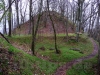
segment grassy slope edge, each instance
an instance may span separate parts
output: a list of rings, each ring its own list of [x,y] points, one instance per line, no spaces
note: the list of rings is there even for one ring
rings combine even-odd
[[[20,75],[31,75],[35,74],[42,75],[44,74],[51,75],[51,73],[53,73],[56,69],[58,66],[59,65],[43,60],[38,58],[34,56],[32,56],[28,54],[27,55],[24,51],[20,50],[19,50],[6,42],[6,41],[0,38],[0,45],[9,50],[9,51],[14,53],[14,55],[13,55],[15,59],[16,62],[19,62],[20,66],[19,64],[20,68]],[[10,75],[17,75],[14,73],[10,73]]]
[[[88,60],[83,61],[83,62],[73,66],[72,68],[67,71],[66,75],[95,75],[96,68],[95,67],[97,63],[97,56],[94,57]]]
[[[58,42],[58,47],[60,51],[61,49],[61,53],[59,56],[57,53],[56,55],[54,50],[49,50],[49,49],[54,47],[53,38],[54,37],[43,37],[42,39],[46,39],[41,41],[41,39],[38,40],[37,41],[36,51],[41,55],[45,56],[45,57],[49,56],[50,61],[47,61],[28,54],[23,51],[16,48],[11,45],[10,45],[5,41],[2,39],[0,39],[1,47],[3,44],[3,47],[7,48],[9,51],[14,53],[14,57],[16,61],[20,63],[20,68],[21,74],[19,75],[31,75],[36,74],[41,75],[45,74],[47,75],[51,75],[55,72],[57,68],[65,63],[70,61],[74,59],[81,58],[79,57],[85,56],[91,53],[93,49],[92,45],[89,39],[87,39],[87,37],[83,35],[81,35],[81,37],[79,41],[81,42],[77,43],[76,43],[74,39],[68,41],[70,42],[66,42],[65,35],[62,35],[62,34],[56,37],[59,37],[57,38]],[[16,43],[20,45],[19,46],[24,44],[25,46],[26,44],[28,48],[30,45],[31,40],[31,36],[15,36],[8,39],[14,42],[18,42]],[[70,50],[72,48],[76,48],[81,49],[79,50],[83,52],[83,54],[78,51]],[[43,51],[39,49],[41,47],[45,47],[45,51]],[[70,36],[69,34],[70,38],[74,38],[72,37],[76,35],[71,34]],[[51,61],[53,62],[50,62]]]
[[[97,70],[97,65],[98,61],[96,60],[98,60],[98,56],[96,54],[96,56],[90,59],[82,61],[81,63],[75,65],[70,69],[67,71],[66,75],[95,75]],[[97,44],[99,43],[95,41]]]

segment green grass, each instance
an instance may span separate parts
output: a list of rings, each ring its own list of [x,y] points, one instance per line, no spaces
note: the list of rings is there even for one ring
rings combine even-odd
[[[47,36],[47,39],[45,36],[44,39],[46,39],[41,42],[38,42],[36,47],[38,51],[41,55],[48,56],[51,58],[49,59],[53,61],[57,62],[55,61],[60,62],[66,62],[70,61],[74,59],[81,58],[79,57],[85,56],[89,54],[90,54],[93,49],[93,47],[90,41],[90,40],[85,37],[82,36],[84,35],[82,35],[79,41],[81,41],[77,43],[75,40],[71,40],[68,42],[67,43],[65,37],[61,36],[63,37],[59,36],[61,37],[57,37],[57,40],[58,48],[61,52],[61,54],[55,54],[55,50],[51,51],[48,49],[53,48],[54,48],[54,41],[52,37],[50,38],[49,36],[49,40]],[[81,49],[79,50],[85,54],[82,54],[78,51],[69,50],[72,48],[76,48]],[[47,49],[44,51],[39,50],[40,47],[44,47]],[[73,36],[71,33],[72,37],[73,37]]]
[[[6,41],[0,38],[0,47],[2,45],[4,47],[8,49],[8,51],[12,52],[15,54],[13,55],[16,62],[19,62],[20,66],[20,68],[21,74],[16,74],[19,75],[31,75],[35,74],[42,75],[44,74],[49,75],[53,73],[54,73],[54,72],[59,65],[48,61],[37,58],[38,57],[32,56],[30,55],[25,53],[24,51],[20,50],[19,50],[6,42]],[[10,75],[17,75],[14,73],[10,73]]]
[[[95,74],[94,71],[93,66],[97,64],[97,56],[95,56],[95,57],[88,60],[83,61],[83,62],[78,64],[74,66],[70,69],[68,70],[66,74],[69,75],[94,75]]]
[[[20,61],[21,66],[20,66],[22,69],[22,71],[21,71],[23,75],[32,75],[32,73],[39,73],[38,75],[44,74],[49,75],[53,74],[56,70],[58,67],[59,66],[60,66],[74,59],[76,59],[87,55],[91,53],[93,49],[93,47],[90,41],[85,35],[81,35],[78,43],[77,41],[76,43],[75,38],[75,34],[69,34],[69,40],[70,41],[66,42],[66,35],[64,34],[61,34],[57,35],[57,42],[58,50],[62,51],[61,52],[61,54],[57,54],[56,55],[55,50],[49,50],[50,48],[54,49],[54,37],[52,36],[43,36],[39,37],[38,35],[36,42],[35,52],[38,53],[43,56],[48,57],[48,61],[40,59],[34,56],[32,56],[28,54],[27,54],[21,50],[19,50],[14,47],[10,45],[7,45],[7,43],[3,43],[5,44],[5,48],[6,46],[10,51],[14,51],[15,55],[15,59],[18,61]],[[31,46],[31,37],[30,35],[28,36],[19,36],[7,37],[10,41],[18,43],[20,45],[26,44],[28,48],[29,47]],[[76,48],[80,50],[81,51],[75,51],[70,49],[72,48]],[[39,49],[42,47],[46,48],[45,49],[44,51]],[[74,73],[73,70],[72,72]],[[23,65],[24,63],[24,67]],[[81,52],[83,53],[80,53]]]
[[[66,33],[60,33],[55,35],[57,36],[58,37],[65,37],[66,35]],[[54,36],[54,34],[43,34],[41,35],[45,37],[50,36],[48,37]],[[75,36],[77,34],[69,33],[68,32],[68,36]]]
[[[54,39],[53,41],[54,37],[52,36],[47,36],[47,37],[45,36],[37,37],[36,48],[36,50],[35,51],[42,55],[48,57],[49,55],[49,60],[56,62],[58,62],[65,63],[74,59],[81,58],[79,57],[85,56],[89,54],[90,54],[93,49],[93,47],[90,41],[85,35],[81,35],[81,36],[78,43],[74,40],[76,39],[72,39],[68,41],[70,42],[66,42],[66,38],[64,34],[59,34],[59,36],[57,36],[58,51],[59,49],[61,52],[61,54],[57,54],[56,55],[55,50],[48,50],[51,48],[55,49],[54,48]],[[10,40],[21,44],[25,44],[28,45],[29,48],[31,44],[31,36],[22,36],[20,37],[15,37],[9,38]],[[76,35],[74,34],[69,34],[69,38],[73,38]],[[81,51],[75,51],[70,49],[73,48],[77,48]],[[45,48],[45,51],[40,50],[39,48],[40,48],[43,47]],[[80,53],[81,52],[83,53]]]

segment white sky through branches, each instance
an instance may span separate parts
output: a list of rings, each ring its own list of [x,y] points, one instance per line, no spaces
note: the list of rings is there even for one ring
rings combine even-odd
[[[29,1],[30,0],[21,0],[22,2],[23,11],[22,9],[23,13],[25,10],[24,10],[26,6]],[[27,20],[29,16],[28,17],[29,13],[29,3],[28,5],[26,14]],[[17,13],[16,12],[16,10],[13,3],[12,8],[13,14]],[[3,29],[3,25],[4,24],[0,23],[0,33]],[[8,0],[5,0],[6,4],[7,7],[8,4]],[[70,2],[74,1],[78,1],[76,0],[69,0]],[[93,0],[85,0],[85,2],[91,1]],[[33,1],[38,1],[36,0],[35,0]]]

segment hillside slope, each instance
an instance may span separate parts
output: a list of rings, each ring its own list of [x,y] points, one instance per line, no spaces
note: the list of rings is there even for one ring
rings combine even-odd
[[[35,74],[42,75],[46,75],[50,74],[51,75],[52,71],[53,73],[59,65],[51,62],[45,61],[47,60],[42,60],[42,59],[35,57],[37,56],[32,56],[28,54],[27,54],[21,50],[18,49],[13,46],[5,41],[4,39],[0,38],[0,47],[3,47],[1,48],[0,49],[0,75],[37,75]]]
[[[75,32],[75,28],[73,24],[68,20],[68,22],[66,18],[65,19],[60,17],[62,16],[58,13],[56,12],[51,11],[53,12],[50,12],[51,14],[52,19],[56,29],[57,34],[58,33],[66,33],[66,28],[69,34],[70,33],[74,33]],[[44,11],[43,13],[42,11],[42,15],[40,19],[38,33],[40,34],[44,33],[43,34],[45,33],[46,34],[52,34],[53,32],[52,23],[48,14],[48,12]],[[15,28],[13,33],[19,34],[17,33],[24,34],[28,34],[30,29],[30,21],[25,22],[24,24],[20,25],[20,28],[16,27],[18,28]],[[34,18],[34,25],[36,25],[38,15],[35,15]],[[66,27],[65,23],[66,21],[67,25]],[[31,29],[32,31],[32,27],[31,25]]]

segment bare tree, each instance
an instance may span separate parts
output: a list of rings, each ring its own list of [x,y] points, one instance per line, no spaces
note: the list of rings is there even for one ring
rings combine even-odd
[[[22,1],[20,1],[20,12],[19,10],[21,19],[21,23],[22,25],[25,21],[26,15],[28,5],[28,1],[26,5],[22,6]],[[23,10],[24,7],[25,10]],[[30,9],[29,8],[29,10],[30,10]],[[29,13],[30,13],[30,12],[29,11]]]
[[[3,34],[7,34],[6,25],[6,13],[3,19]],[[1,0],[4,6],[3,9],[4,13],[6,9],[5,1],[3,0]]]
[[[99,24],[100,20],[100,0],[97,0],[98,7],[98,11],[97,24],[97,28],[98,26],[97,31],[98,34],[97,35],[98,39],[97,39],[99,43],[99,47],[98,54],[98,75],[100,75],[100,71],[99,73],[100,67],[100,22]]]
[[[18,25],[20,29],[19,22],[19,9],[18,4],[19,6],[19,0],[15,0],[15,5],[17,18],[17,27]]]
[[[47,0],[47,7],[50,19],[51,20],[54,33],[55,46],[56,53],[59,54],[60,52],[57,47],[57,39],[56,32],[52,18],[50,14],[49,5],[49,0]]]
[[[12,0],[9,0],[9,12],[8,16],[9,16],[8,22],[9,26],[9,31],[8,36],[11,37],[11,30],[12,26],[11,28],[12,20],[11,22],[12,11],[12,7],[11,6]]]
[[[35,42],[36,42],[36,36],[37,36],[38,28],[39,27],[40,18],[41,18],[42,14],[41,14],[41,11],[42,11],[42,6],[43,6],[43,0],[40,0],[40,3],[39,3],[39,9],[38,9],[39,14],[38,15],[36,24],[34,24],[34,19],[32,14],[32,11],[30,12],[30,19],[31,19],[31,21],[30,24],[32,24],[33,27],[32,28],[32,46],[31,46],[31,50],[32,50],[33,55],[35,55]],[[31,10],[32,10],[32,5],[30,5]],[[33,1],[30,2],[30,4],[32,4],[31,2]],[[34,25],[36,25],[34,26]],[[36,27],[36,28],[35,28]]]
[[[30,0],[30,2],[29,11],[30,9],[29,14],[30,21],[29,30],[28,34],[32,33],[31,32],[31,30],[32,24],[31,26],[32,16],[32,0]],[[34,28],[33,27],[33,29],[34,29]]]
[[[76,33],[77,35],[76,38],[77,43],[79,40],[79,33],[81,29],[81,25],[82,17],[82,9],[84,1],[85,0],[78,0],[77,5],[78,3],[77,15],[77,20]]]

